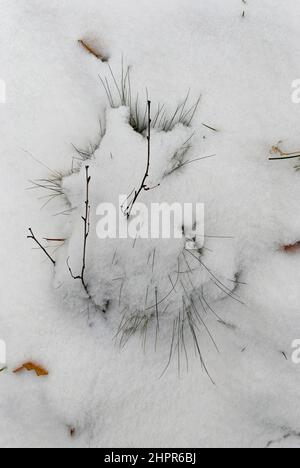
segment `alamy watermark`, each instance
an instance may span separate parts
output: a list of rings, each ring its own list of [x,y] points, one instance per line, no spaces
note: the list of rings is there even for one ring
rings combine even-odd
[[[293,351],[292,355],[292,362],[297,365],[300,364],[300,339],[295,339],[292,343],[291,347],[295,350]]]
[[[132,208],[129,220],[125,215],[122,208],[127,197],[126,195],[120,195],[118,207],[112,203],[103,203],[98,206],[96,213],[100,218],[97,224],[97,235],[100,240],[109,239],[180,239],[184,237],[186,240],[186,248],[194,248],[197,241],[197,247],[203,247],[205,235],[204,234],[204,223],[205,211],[203,203],[175,203],[171,204],[165,203],[153,203],[148,206],[142,203],[136,203]]]

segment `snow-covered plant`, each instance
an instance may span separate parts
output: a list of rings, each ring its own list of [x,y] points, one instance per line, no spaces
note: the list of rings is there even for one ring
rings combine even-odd
[[[206,262],[203,248],[204,236],[197,234],[197,224],[203,220],[183,221],[180,227],[182,236],[176,238],[165,238],[140,235],[123,237],[116,231],[112,234],[109,226],[106,238],[99,236],[99,222],[103,229],[103,206],[113,207],[116,224],[138,232],[135,219],[135,210],[142,206],[147,209],[139,211],[139,228],[141,233],[153,205],[173,207],[177,203],[199,203],[196,187],[190,184],[189,176],[195,164],[202,158],[187,158],[194,135],[190,125],[198,106],[198,102],[187,109],[188,95],[170,118],[165,116],[165,110],[159,106],[157,112],[151,117],[151,104],[148,99],[145,113],[142,118],[137,98],[133,109],[131,100],[130,69],[122,76],[120,88],[110,68],[119,101],[115,100],[107,79],[102,81],[106,89],[110,104],[98,143],[89,150],[77,150],[78,164],[65,176],[57,173],[44,181],[37,181],[34,185],[50,190],[50,197],[64,195],[69,211],[68,223],[62,226],[62,237],[67,240],[58,252],[55,262],[55,285],[63,300],[73,309],[94,311],[104,316],[122,348],[133,335],[140,334],[144,349],[151,338],[156,348],[161,335],[170,340],[170,355],[167,368],[176,352],[179,366],[183,355],[187,368],[191,342],[204,368],[208,373],[201,349],[201,335],[205,332],[217,350],[216,343],[206,322],[208,314],[220,320],[214,309],[214,302],[227,296],[239,301],[235,293],[236,282],[235,273],[229,265],[226,275],[213,272]]]
[[[62,188],[73,210],[64,235],[69,240],[60,250],[56,266],[56,284],[67,304],[74,308],[94,307],[99,313],[103,313],[122,347],[134,335],[139,333],[145,348],[148,334],[157,346],[160,335],[166,335],[170,342],[170,361],[175,351],[179,358],[183,354],[187,364],[190,351],[187,343],[191,340],[204,368],[205,364],[201,350],[200,335],[206,332],[215,347],[217,346],[206,324],[207,313],[217,317],[212,304],[218,299],[228,296],[238,300],[233,290],[236,284],[232,272],[230,280],[213,272],[206,263],[203,253],[203,238],[193,237],[193,225],[182,225],[182,235],[181,239],[129,238],[120,238],[117,234],[101,240],[97,235],[97,227],[104,213],[101,207],[109,203],[115,207],[119,225],[134,222],[124,208],[144,179],[149,154],[147,138],[134,130],[130,123],[130,109],[125,107],[107,110],[106,132],[97,151],[89,162],[90,184],[90,231],[86,255],[86,288],[79,288],[68,271],[79,271],[82,266],[82,218],[85,196],[85,166],[78,172],[64,178]],[[135,206],[141,203],[151,211],[151,205],[165,203],[171,206],[177,202],[188,201],[198,203],[197,190],[189,185],[188,173],[195,161],[187,159],[187,144],[192,136],[192,130],[179,123],[169,132],[152,129],[151,142],[151,157],[147,171],[147,184],[144,190],[139,191]],[[120,206],[120,194],[129,195]],[[193,248],[186,248],[192,240]]]

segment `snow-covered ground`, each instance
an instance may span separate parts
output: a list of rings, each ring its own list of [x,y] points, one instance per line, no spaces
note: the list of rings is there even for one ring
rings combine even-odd
[[[0,49],[0,80],[6,84],[6,102],[0,104],[1,254],[0,337],[7,345],[7,369],[0,373],[0,447],[300,447],[300,366],[292,361],[292,343],[300,337],[300,251],[282,248],[300,241],[300,175],[294,168],[297,160],[269,161],[270,149],[282,139],[282,148],[289,153],[300,150],[299,122],[300,105],[292,101],[292,83],[300,77],[300,3],[290,0],[127,0],[1,0]],[[159,103],[164,104],[169,118],[190,90],[190,105],[202,97],[190,128],[178,124],[168,134],[160,128],[153,129],[150,183],[157,188],[141,194],[141,202],[197,202],[205,204],[205,237],[201,273],[196,272],[195,259],[190,256],[191,275],[198,291],[206,291],[208,304],[201,311],[202,322],[197,335],[205,368],[193,351],[193,335],[186,333],[188,370],[183,352],[178,359],[175,343],[169,367],[162,376],[172,349],[172,340],[184,283],[177,295],[172,290],[171,309],[161,319],[157,340],[157,325],[150,323],[144,347],[137,332],[121,350],[115,338],[124,309],[138,311],[148,284],[154,285],[150,294],[168,294],[167,274],[184,267],[181,243],[138,240],[134,243],[100,241],[96,235],[96,206],[101,202],[116,202],[119,194],[129,193],[142,177],[146,153],[146,138],[130,128],[126,107],[111,109],[99,75],[116,91],[106,59],[120,82],[122,66],[130,66],[132,94],[139,93],[139,109],[143,114],[146,88],[154,111]],[[72,280],[67,267],[68,257],[76,274],[81,265],[82,217],[84,210],[85,167],[70,175],[79,158],[73,146],[84,149],[99,143],[99,119],[107,132],[90,162],[91,229],[88,246],[86,276],[93,301],[88,301],[80,282]],[[63,195],[47,203],[43,190],[27,190],[34,180],[51,177],[55,171],[63,174]],[[29,226],[39,238],[67,238],[65,244],[48,251],[56,260],[56,268],[27,236]],[[173,156],[193,134],[184,162],[215,155],[180,168],[166,178]],[[12,372],[29,361],[46,368],[50,375],[38,378],[34,372]],[[144,264],[156,252],[155,271],[146,272]],[[77,41],[82,40],[106,60],[100,61]],[[119,275],[126,281],[115,286]]]

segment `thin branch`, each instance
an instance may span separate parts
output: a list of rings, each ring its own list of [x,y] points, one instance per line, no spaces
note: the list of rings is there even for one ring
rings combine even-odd
[[[282,160],[286,160],[300,158],[300,154],[298,154],[293,156],[289,156],[277,157],[269,158],[270,161]]]
[[[300,151],[294,152],[285,152],[281,150],[280,146],[279,146],[281,142],[279,142],[277,146],[273,146],[270,152],[270,154],[276,154],[280,156],[276,157],[270,157],[269,159],[270,161],[283,160],[293,159],[300,158]]]
[[[67,261],[68,268],[71,275],[74,280],[80,280],[85,291],[89,298],[91,299],[91,296],[89,292],[85,278],[86,264],[87,242],[88,237],[90,232],[90,215],[89,192],[89,187],[91,178],[89,175],[89,166],[86,166],[86,191],[85,210],[85,214],[82,218],[84,223],[83,246],[82,265],[81,274],[77,276],[74,275],[71,268],[69,264],[69,258]]]
[[[147,140],[148,144],[147,155],[147,163],[145,172],[141,185],[139,189],[133,191],[134,195],[132,200],[128,205],[124,212],[125,216],[130,217],[133,207],[142,191],[147,191],[152,190],[146,185],[146,181],[149,176],[150,165],[151,153],[151,101],[147,101],[148,123],[148,129]]]
[[[28,238],[26,239],[30,239],[34,240],[41,250],[43,251],[53,264],[55,267],[56,262],[54,260],[49,254],[47,251],[37,239],[34,234],[31,228],[29,228],[30,235],[26,237]]]

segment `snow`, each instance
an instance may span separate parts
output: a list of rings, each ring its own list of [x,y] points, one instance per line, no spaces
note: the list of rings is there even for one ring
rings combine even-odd
[[[300,107],[292,102],[293,82],[299,78],[300,41],[299,32],[300,6],[292,0],[249,0],[245,6],[241,0],[172,0],[138,0],[37,1],[1,0],[1,79],[6,83],[6,102],[0,105],[0,120],[2,131],[0,165],[2,201],[1,216],[1,279],[0,336],[7,344],[7,370],[0,373],[0,447],[300,447],[299,404],[300,368],[291,361],[293,340],[300,338],[300,326],[298,317],[300,268],[300,254],[283,252],[282,246],[299,242],[299,172],[294,171],[295,161],[269,162],[269,151],[280,139],[287,152],[299,149],[298,123]],[[165,104],[169,116],[190,91],[191,104],[202,98],[190,129],[178,123],[169,133],[153,129],[150,186],[161,182],[173,154],[194,134],[185,161],[216,154],[178,170],[156,189],[141,194],[140,202],[197,202],[205,204],[205,234],[221,238],[206,238],[203,261],[222,283],[238,278],[235,300],[211,282],[212,276],[205,268],[192,273],[197,288],[206,288],[208,300],[221,320],[208,311],[204,320],[219,349],[219,354],[203,326],[198,339],[211,380],[194,354],[191,336],[187,335],[189,370],[182,355],[180,376],[176,355],[161,378],[170,354],[173,324],[178,312],[178,297],[173,293],[171,307],[160,324],[159,339],[155,350],[156,324],[149,325],[146,351],[136,333],[121,350],[114,340],[122,316],[119,304],[120,283],[116,286],[113,278],[126,275],[121,299],[129,310],[139,310],[149,283],[168,293],[166,271],[176,271],[176,258],[184,247],[184,240],[163,241],[138,239],[133,249],[131,240],[98,240],[96,207],[102,202],[118,202],[119,194],[128,194],[143,176],[147,151],[145,136],[130,128],[126,106],[111,110],[99,77],[111,76],[107,64],[96,59],[77,42],[85,39],[105,56],[119,78],[123,62],[131,66],[132,88],[139,95],[142,109],[146,87],[154,109],[158,103]],[[106,124],[106,133],[89,164],[91,179],[91,233],[88,241],[87,276],[95,306],[109,305],[105,315],[90,304],[80,283],[71,279],[66,263],[68,257],[76,275],[81,266],[85,168],[69,175],[77,154],[72,145],[82,149],[99,143],[99,119]],[[51,176],[51,170],[62,172],[64,195],[45,205],[44,191],[26,190],[34,180]],[[57,262],[54,270],[48,259],[26,237],[30,225],[39,239],[67,237],[68,241],[53,254]],[[48,377],[37,378],[34,373],[13,373],[23,362],[36,361],[50,372]],[[156,272],[145,270],[145,259],[157,248]],[[115,250],[119,251],[118,264],[111,266]],[[57,214],[70,207],[74,209],[69,216]],[[217,128],[218,132],[208,129],[204,124]]]

